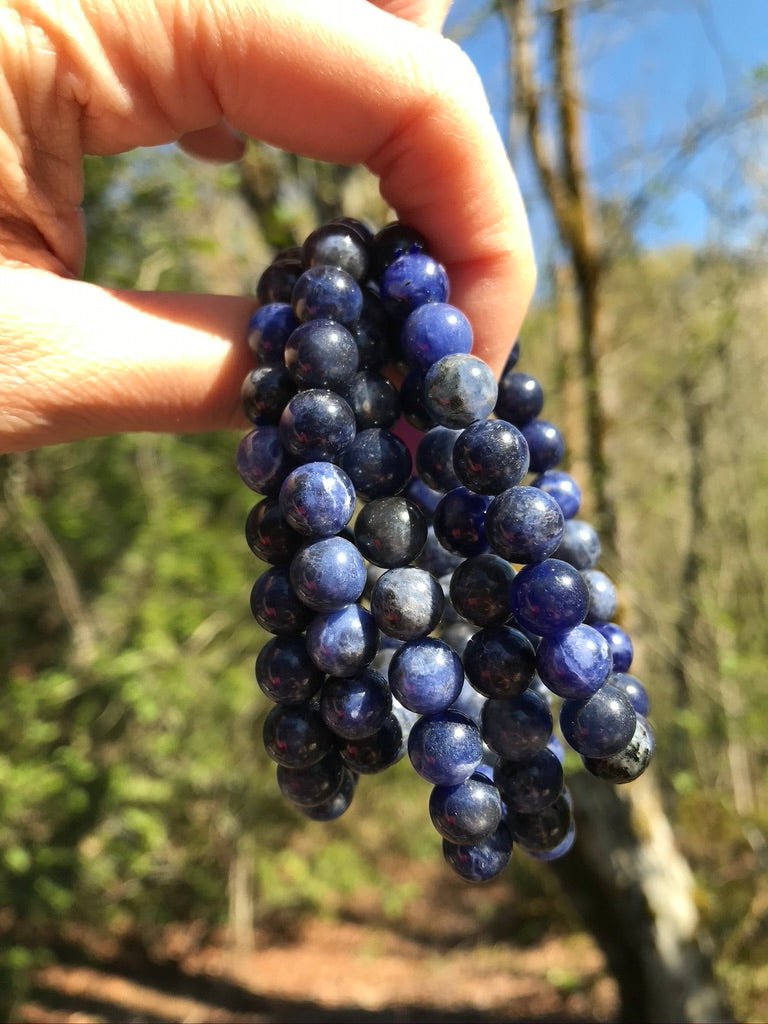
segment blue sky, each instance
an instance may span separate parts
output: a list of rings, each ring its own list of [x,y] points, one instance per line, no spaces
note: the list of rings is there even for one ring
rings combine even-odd
[[[685,127],[711,115],[715,119],[745,103],[754,87],[754,67],[768,64],[768,0],[616,0],[580,17],[579,31],[588,163],[601,194],[630,197],[658,180],[659,171],[670,158]],[[716,223],[703,197],[714,190],[742,209],[752,201],[739,172],[740,154],[762,152],[768,178],[768,127],[764,119],[762,127],[729,133],[702,147],[696,159],[686,163],[682,177],[665,184],[643,218],[637,234],[642,243],[650,247],[686,242],[697,244],[722,234],[726,226]],[[489,19],[477,32],[459,39],[482,76],[501,130],[505,132],[507,84],[504,63],[506,45],[502,23]],[[515,162],[529,208],[539,256],[552,230],[536,199],[533,176],[522,153]],[[481,5],[481,0],[455,0],[447,27],[462,26]]]

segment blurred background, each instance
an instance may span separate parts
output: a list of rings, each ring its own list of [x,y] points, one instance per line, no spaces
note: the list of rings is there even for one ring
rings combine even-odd
[[[569,768],[580,810],[578,849],[556,868],[517,856],[499,882],[472,888],[448,872],[427,815],[428,786],[405,764],[363,782],[350,812],[332,826],[301,821],[280,798],[259,735],[268,704],[253,682],[253,663],[264,638],[249,615],[247,594],[260,569],[245,545],[241,527],[255,499],[234,473],[235,435],[110,437],[1,459],[0,492],[0,1020],[761,1021],[768,1019],[768,740],[768,401],[768,259],[768,11],[761,0],[663,2],[456,0],[448,26],[479,69],[527,199],[541,273],[536,299],[522,334],[520,369],[539,377],[547,394],[545,413],[566,435],[568,467],[586,493],[583,515],[601,530],[604,569],[619,585],[621,622],[635,641],[634,672],[650,690],[658,756],[649,775],[619,794]],[[309,162],[254,143],[239,167],[206,167],[169,148],[87,161],[88,279],[118,287],[249,294],[273,252],[340,212],[380,225],[392,218],[365,172]]]

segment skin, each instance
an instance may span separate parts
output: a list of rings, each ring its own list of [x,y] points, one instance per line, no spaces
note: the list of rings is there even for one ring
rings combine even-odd
[[[0,0],[0,351],[0,454],[91,436],[139,430],[186,432],[242,426],[238,391],[251,362],[242,338],[255,301],[248,298],[109,290],[79,280],[85,245],[81,208],[83,154],[103,155],[176,141],[189,152],[208,159],[237,160],[244,150],[240,133],[310,157],[345,165],[364,164],[379,178],[382,195],[402,219],[423,232],[451,277],[451,300],[468,315],[475,332],[474,350],[499,373],[531,299],[535,276],[529,233],[516,182],[495,128],[481,84],[468,59],[439,33],[449,3],[425,0],[279,0],[82,0]]]

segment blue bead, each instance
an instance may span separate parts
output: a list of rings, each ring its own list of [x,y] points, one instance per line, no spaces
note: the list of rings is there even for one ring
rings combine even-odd
[[[419,479],[428,487],[439,492],[447,492],[460,484],[453,466],[453,445],[462,432],[441,426],[436,426],[427,431],[420,439],[415,453],[415,468]]]
[[[328,729],[337,736],[347,739],[358,739],[370,736],[383,727],[392,709],[392,698],[387,679],[377,672],[368,668],[352,677],[329,677],[323,685],[320,700],[320,713]]]
[[[602,623],[597,622],[592,625],[603,635],[608,642],[612,657],[612,667],[614,672],[627,672],[632,663],[634,651],[630,636],[614,622]]]
[[[404,255],[427,252],[427,243],[424,237],[414,229],[398,221],[393,221],[385,226],[375,234],[369,244],[370,260],[370,272],[372,277],[379,279],[390,265]]]
[[[355,541],[362,555],[375,565],[390,568],[407,565],[417,557],[423,548],[427,538],[427,524],[424,516],[416,504],[401,495],[372,500],[361,509],[355,521],[354,530]]]
[[[494,769],[494,778],[502,800],[507,808],[514,812],[534,813],[553,803],[562,792],[564,775],[562,764],[555,754],[547,748],[543,748],[527,761],[503,761]]]
[[[486,419],[493,410],[497,395],[497,385],[491,369],[481,360],[473,355],[446,355],[431,366],[424,379],[424,398],[426,407],[438,424],[457,429],[467,427],[476,420]]]
[[[528,486],[514,486],[497,495],[489,505],[485,523],[486,538],[496,553],[512,563],[529,563],[541,561],[551,556],[561,542],[565,525],[561,509],[555,500],[539,489]]]
[[[455,611],[466,620],[480,627],[501,625],[510,617],[510,594],[515,572],[509,562],[494,554],[487,552],[466,559],[454,569],[450,585],[450,599]]]
[[[549,635],[570,629],[582,622],[588,606],[588,591],[583,579],[578,571],[566,563],[556,559],[548,559],[542,562],[523,566],[515,577],[510,589],[510,603],[512,615],[521,626],[537,636]]]
[[[371,428],[359,432],[352,443],[341,456],[340,464],[351,480],[358,496],[365,501],[396,494],[404,488],[411,476],[412,460],[409,450],[401,439],[389,431],[379,428]]]
[[[453,467],[461,483],[468,488],[481,494],[496,495],[518,484],[527,473],[529,461],[527,443],[518,429],[511,424],[502,420],[479,420],[463,430],[453,446]]]
[[[424,253],[416,253],[402,256],[390,264],[381,276],[380,285],[380,293],[386,309],[391,315],[404,320],[417,308],[426,303],[445,303],[449,293],[448,279],[444,268],[436,261]]]
[[[589,624],[610,622],[613,618],[617,609],[617,596],[615,587],[609,577],[604,573],[596,569],[582,570],[582,576],[587,586],[589,594],[589,606],[584,620]]]
[[[490,496],[479,494],[460,486],[448,492],[441,500],[435,509],[433,525],[435,534],[442,545],[452,553],[467,558],[484,553],[488,548],[484,525],[487,510],[491,500]]]
[[[624,672],[617,672],[613,671],[609,680],[611,685],[623,691],[635,710],[636,714],[645,718],[649,714],[650,704],[647,692],[638,679]]]
[[[424,390],[425,372],[414,370],[405,375],[400,387],[400,396],[401,408],[404,419],[417,430],[426,431],[437,425],[436,421],[432,413],[427,407]]]
[[[275,636],[263,646],[256,660],[255,669],[256,680],[263,693],[273,702],[287,705],[303,703],[315,695],[320,688],[324,677],[322,672],[314,665],[307,652],[304,638],[300,636]]]
[[[493,782],[479,772],[475,772],[467,779],[455,785],[434,787],[429,797],[429,813],[433,826],[442,837],[453,843],[469,843],[476,842],[495,832],[501,820],[502,806],[498,790]]]
[[[296,385],[290,374],[284,366],[268,366],[264,365],[254,369],[246,376],[241,389],[241,405],[246,418],[255,425],[277,424],[286,404],[296,392]]]
[[[544,398],[543,389],[537,380],[523,372],[504,373],[500,379],[498,396],[495,412],[498,418],[520,427],[537,417],[543,408]]]
[[[536,656],[532,643],[520,632],[506,625],[483,628],[474,633],[468,641],[463,654],[463,661],[466,674],[472,685],[478,692],[490,698],[517,697],[526,690],[534,677]]]
[[[367,275],[369,266],[368,247],[359,230],[349,224],[331,222],[317,228],[308,235],[302,246],[303,262],[308,267],[323,265],[330,265],[343,270],[357,281],[362,281]]]
[[[511,812],[508,816],[508,823],[513,839],[525,853],[535,856],[553,852],[565,841],[573,825],[572,804],[568,793],[565,789],[562,794],[551,804],[535,812]]]
[[[250,509],[245,525],[245,538],[252,552],[261,560],[273,565],[288,564],[305,539],[288,525],[282,516],[277,498],[273,497],[265,497]]]
[[[610,756],[625,748],[634,734],[636,723],[636,714],[628,698],[622,690],[606,683],[588,700],[564,700],[560,710],[560,727],[563,738],[573,749],[583,756],[600,758]]]
[[[564,838],[549,850],[536,850],[528,848],[518,842],[519,848],[528,856],[534,859],[544,862],[549,862],[557,860],[561,858],[571,850],[574,844],[576,835],[575,823],[572,820]]]
[[[265,571],[254,584],[250,597],[250,605],[253,616],[263,629],[275,635],[295,635],[304,631],[312,618],[312,612],[299,599],[291,585],[287,566],[274,566]]]
[[[589,523],[576,519],[566,521],[561,541],[553,556],[567,562],[580,570],[592,569],[600,558],[601,546],[597,532]]]
[[[354,375],[343,387],[343,395],[353,412],[357,429],[360,431],[375,427],[392,428],[400,417],[401,409],[399,396],[392,384],[380,373],[369,370],[362,370]]]
[[[284,366],[284,350],[287,339],[299,323],[289,302],[270,303],[262,306],[253,313],[249,321],[247,331],[247,344],[262,366]]]
[[[534,419],[522,426],[521,431],[528,445],[530,456],[530,472],[541,474],[557,465],[564,455],[564,442],[561,433],[552,423],[539,419]]]
[[[312,319],[296,328],[286,342],[284,354],[285,365],[300,388],[327,388],[339,390],[348,384],[350,379],[357,372],[359,361],[358,348],[353,336],[342,324],[330,319]]]
[[[354,412],[342,397],[330,390],[313,388],[299,392],[288,401],[281,415],[278,428],[281,442],[286,451],[303,462],[322,461],[334,461],[353,443],[356,433]]]
[[[380,630],[387,635],[403,641],[412,640],[428,635],[439,623],[443,612],[444,596],[439,582],[427,571],[413,566],[391,568],[376,581],[370,596],[370,606],[371,612]]]
[[[289,569],[291,583],[300,600],[314,610],[322,612],[334,611],[354,602],[361,596],[366,582],[366,568],[362,557],[353,544],[338,535],[311,541],[303,546],[294,556]]]
[[[403,491],[403,496],[414,503],[421,511],[427,523],[431,523],[436,506],[442,496],[442,492],[430,488],[416,476],[411,477]]]
[[[566,520],[570,519],[577,515],[581,502],[581,490],[571,476],[564,472],[556,470],[548,470],[532,480],[531,485],[539,488],[555,499],[560,506]]]
[[[380,773],[399,761],[405,753],[402,730],[398,717],[392,712],[381,728],[369,736],[356,739],[349,739],[339,746],[339,752],[344,764],[356,773],[369,775]]]
[[[483,711],[482,726],[483,739],[490,749],[503,758],[511,761],[528,760],[546,747],[552,735],[553,725],[552,715],[547,701],[530,689],[516,697],[488,700]]]
[[[469,321],[458,309],[444,302],[431,302],[420,306],[409,315],[403,326],[400,339],[402,354],[409,366],[416,369],[426,370],[436,361],[446,355],[467,353],[471,351],[473,336]]]
[[[262,425],[255,428],[241,439],[237,448],[236,459],[237,471],[241,479],[250,489],[265,495],[274,495],[278,493],[285,479],[295,465],[295,460],[286,452],[281,443],[277,426],[271,425]]]
[[[344,764],[338,753],[334,749],[313,766],[300,768],[278,765],[276,775],[279,789],[288,800],[302,807],[318,806],[330,800],[339,792],[345,779]]]
[[[456,699],[461,691],[464,679],[463,669],[460,658],[448,645],[435,638],[426,638],[405,643],[395,653],[389,666],[389,680],[393,695],[406,708],[419,714],[430,714],[447,709]]]
[[[307,650],[313,662],[323,671],[330,675],[349,677],[357,674],[370,664],[377,652],[379,641],[379,633],[374,620],[370,613],[356,603],[337,611],[317,614],[309,623],[306,636]]]
[[[302,322],[319,319],[335,321],[345,327],[353,327],[359,320],[362,309],[362,294],[359,286],[353,278],[343,270],[328,265],[321,265],[307,269],[294,284],[291,301],[295,315]]]
[[[294,767],[308,767],[318,762],[333,749],[333,738],[316,707],[308,703],[298,705],[290,706],[279,705],[272,708],[265,718],[262,732],[264,746],[268,755],[279,764]]]
[[[580,624],[571,629],[553,636],[543,637],[536,651],[536,668],[541,679],[554,694],[565,699],[586,699],[596,692],[608,677],[612,666],[611,654],[607,642],[603,636],[589,625]]]
[[[310,820],[322,822],[334,821],[347,811],[354,796],[356,785],[356,778],[352,771],[345,767],[343,771],[343,775],[341,787],[335,795],[318,804],[304,807],[296,805],[297,810]]]
[[[482,760],[482,739],[479,729],[468,717],[457,711],[449,709],[444,711],[423,716],[412,727],[408,742],[408,756],[417,774],[434,785],[452,786],[464,781],[470,777]]]
[[[282,514],[288,523],[301,534],[314,537],[331,536],[340,532],[351,519],[355,505],[355,489],[347,474],[337,466],[324,462],[310,462],[295,469],[286,478],[280,490],[279,501]]]
[[[654,737],[649,725],[642,716],[638,715],[634,734],[626,746],[614,754],[599,758],[583,756],[581,761],[588,772],[605,781],[615,784],[625,784],[638,778],[649,765],[654,753]]]
[[[257,284],[256,293],[258,300],[262,305],[274,303],[290,303],[294,285],[302,272],[301,251],[297,249],[285,258],[276,258],[262,273]]]
[[[467,881],[477,883],[488,881],[498,876],[508,864],[512,851],[512,839],[506,823],[502,820],[496,830],[488,836],[474,843],[453,843],[443,839],[443,857],[454,872]]]

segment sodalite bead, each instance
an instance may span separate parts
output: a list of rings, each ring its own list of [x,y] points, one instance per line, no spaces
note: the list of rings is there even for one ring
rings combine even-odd
[[[479,841],[471,843],[454,843],[444,839],[442,848],[445,862],[461,877],[467,881],[479,883],[490,880],[500,874],[508,864],[512,851],[512,838],[506,823],[502,820],[494,832]]]
[[[284,367],[284,350],[287,339],[299,323],[289,303],[285,302],[273,302],[263,305],[253,313],[249,321],[247,339],[249,347],[256,356],[261,366],[273,366]]]
[[[335,750],[331,750],[322,760],[309,767],[293,767],[277,764],[276,776],[279,789],[288,800],[303,807],[321,804],[329,800],[339,792],[345,777],[344,764],[340,756]]]
[[[376,427],[390,429],[396,424],[401,412],[400,399],[394,386],[381,374],[370,370],[361,370],[344,384],[343,395],[353,412],[357,429],[360,431]]]
[[[593,623],[595,629],[603,635],[608,642],[611,651],[613,671],[625,673],[631,666],[633,658],[633,646],[630,638],[626,632],[614,622]]]
[[[470,637],[463,653],[465,671],[473,687],[480,693],[490,698],[502,698],[518,696],[528,688],[534,676],[536,657],[532,644],[521,632],[506,625],[480,629]]]
[[[622,672],[613,672],[609,679],[610,684],[623,691],[628,698],[638,716],[646,717],[650,709],[649,699],[645,688],[635,676]]]
[[[356,433],[356,424],[353,410],[341,396],[325,388],[313,388],[301,391],[290,399],[285,406],[278,425],[280,440],[287,451],[303,462],[336,460],[353,441]]]
[[[358,739],[372,735],[383,727],[392,709],[392,698],[386,677],[370,669],[366,669],[352,677],[329,677],[323,685],[320,700],[320,713],[327,727],[336,735],[346,739]]]
[[[456,612],[468,621],[479,627],[502,625],[510,616],[510,594],[516,570],[505,560],[489,551],[464,560],[454,570],[449,590],[451,602]]]
[[[369,501],[360,511],[355,521],[354,534],[358,548],[364,557],[378,566],[389,568],[406,565],[414,560],[423,549],[427,536],[427,522],[418,505],[402,496],[390,496]]]
[[[270,700],[278,704],[300,704],[311,699],[319,689],[325,677],[309,658],[303,636],[275,636],[263,646],[256,660],[255,675],[259,687]]]
[[[351,519],[355,505],[355,490],[352,482],[344,471],[335,465],[324,462],[311,462],[294,469],[286,478],[280,489],[279,500],[281,511],[288,524],[303,535],[318,537],[331,536],[340,532]]]
[[[581,574],[573,567],[558,559],[549,558],[544,561],[523,566],[513,580],[510,590],[511,613],[520,626],[538,636],[555,634],[574,627],[583,621],[588,605],[588,591]]]
[[[557,465],[563,457],[565,449],[563,437],[559,430],[552,423],[539,419],[535,419],[528,422],[521,427],[521,431],[529,447],[531,472],[541,474]]]
[[[601,545],[599,537],[595,529],[589,523],[576,519],[566,521],[561,541],[553,556],[567,562],[580,570],[592,569],[600,558],[601,550]]]
[[[529,760],[516,762],[503,761],[495,768],[494,777],[502,800],[508,809],[514,812],[532,813],[540,810],[554,802],[562,791],[564,776],[562,764],[555,754],[547,748],[543,748]]]
[[[520,482],[528,471],[529,457],[527,445],[523,436],[515,426],[502,420],[481,420],[471,425],[461,432],[453,447],[453,467],[462,484],[476,492],[489,495],[496,495]]]
[[[348,739],[339,746],[339,752],[344,763],[355,773],[370,775],[380,773],[399,761],[405,754],[402,729],[398,717],[392,712],[387,718],[381,728],[371,735],[355,739]]]
[[[466,427],[476,420],[487,418],[493,410],[497,396],[497,384],[492,371],[483,361],[472,355],[449,355],[440,359],[431,366],[424,379],[424,397],[427,408],[438,424],[456,429]]]
[[[296,553],[290,565],[290,579],[293,587],[300,600],[310,608],[323,612],[334,611],[354,602],[361,596],[366,582],[366,568],[362,557],[353,544],[338,535],[309,542]]]
[[[273,566],[264,572],[255,583],[251,591],[250,605],[253,616],[263,629],[276,635],[295,635],[301,633],[308,625],[312,617],[312,612],[299,599],[290,582],[288,566]]]
[[[428,638],[407,642],[395,652],[389,668],[389,680],[393,695],[404,707],[419,714],[429,714],[447,709],[460,694],[464,679],[464,673],[460,658],[448,645],[437,639]]]
[[[277,424],[287,402],[296,394],[297,386],[287,369],[283,366],[270,366],[262,365],[252,370],[246,377],[241,388],[241,406],[246,417],[253,425]]]
[[[541,679],[552,692],[563,699],[586,699],[596,692],[605,681],[611,671],[612,661],[608,643],[600,633],[588,625],[581,624],[565,632],[542,638],[536,652],[536,668]]]
[[[386,309],[393,316],[404,319],[418,307],[426,303],[443,303],[447,300],[449,292],[448,278],[444,268],[435,260],[423,253],[410,253],[400,257],[392,262],[383,273],[380,283],[380,293]]]
[[[435,508],[433,527],[438,540],[449,552],[464,557],[471,557],[486,552],[488,547],[484,526],[487,509],[491,501],[490,496],[476,493],[460,486],[448,491]]]
[[[379,578],[372,589],[370,600],[371,612],[381,632],[400,640],[414,640],[431,632],[440,622],[444,605],[443,591],[438,581],[428,572],[417,567],[407,566],[390,569]]]
[[[416,772],[433,785],[455,785],[469,778],[482,760],[482,740],[480,732],[474,722],[460,712],[449,709],[444,711],[424,716],[417,721],[411,730],[408,742],[408,755]]]
[[[547,702],[533,691],[528,690],[516,697],[504,699],[489,699],[483,711],[482,722],[482,733],[484,741],[493,752],[509,761],[528,760],[546,747],[552,735],[553,727],[552,713]]]
[[[317,614],[310,622],[306,634],[307,651],[313,662],[323,671],[330,675],[346,677],[355,675],[368,666],[377,653],[379,642],[379,632],[372,615],[358,604],[351,604],[337,611]]]
[[[308,269],[299,277],[294,286],[291,299],[294,313],[301,322],[318,319],[332,320],[346,327],[353,327],[358,322],[362,309],[362,295],[359,285],[349,274],[338,268],[325,265],[320,265]]]
[[[265,497],[250,510],[245,525],[245,538],[252,552],[263,561],[274,565],[290,563],[293,556],[306,539],[286,523],[279,508],[279,503],[276,497]]]
[[[418,477],[424,484],[435,491],[446,492],[458,486],[460,482],[453,467],[453,450],[455,442],[462,432],[441,426],[437,426],[427,431],[419,441],[415,456],[415,466]]]
[[[381,428],[371,428],[359,432],[352,443],[341,456],[340,464],[351,480],[359,497],[366,501],[399,493],[406,485],[411,475],[412,459],[409,450],[403,441],[394,434]]]
[[[401,350],[406,361],[412,368],[426,370],[436,361],[446,355],[467,353],[471,351],[473,336],[470,324],[466,316],[453,306],[442,302],[430,302],[420,306],[411,313],[405,323],[401,335]]]
[[[540,488],[554,498],[560,506],[566,520],[570,519],[577,515],[581,502],[581,490],[570,475],[564,472],[556,470],[549,470],[537,476],[531,483],[532,486]]]
[[[509,826],[514,840],[526,853],[536,857],[552,852],[565,842],[573,827],[572,804],[569,792],[565,790],[554,802],[536,812],[511,812],[508,816]]]
[[[295,461],[285,450],[281,443],[277,425],[260,425],[242,438],[238,445],[236,456],[237,471],[244,484],[256,492],[265,495],[274,495],[278,493],[285,479],[295,465]]]
[[[589,624],[610,622],[613,618],[617,609],[617,594],[613,583],[607,575],[601,571],[596,569],[582,570],[582,576],[587,586],[589,594],[589,606],[584,620]]]
[[[565,525],[561,509],[555,500],[539,489],[528,486],[515,486],[504,491],[493,499],[488,509],[485,524],[486,537],[493,550],[502,557],[513,563],[526,563],[542,561],[554,553],[562,539]]]
[[[297,327],[286,342],[284,354],[285,364],[299,387],[337,389],[345,385],[358,368],[359,358],[357,345],[351,333],[342,325],[332,320],[324,319],[314,319]]]
[[[319,265],[329,265],[342,269],[358,282],[364,280],[368,272],[369,260],[366,239],[361,236],[360,229],[353,225],[336,222],[323,225],[311,232],[304,241],[302,248],[304,263],[309,267]]]
[[[498,399],[495,410],[497,416],[519,427],[530,421],[539,415],[543,407],[544,399],[543,389],[536,379],[524,373],[514,372],[503,375],[500,382]]]
[[[618,688],[606,683],[588,700],[565,700],[561,706],[559,719],[562,736],[571,747],[583,756],[599,758],[611,756],[626,747],[632,738],[636,727],[636,714],[627,696]]]
[[[501,821],[502,805],[498,790],[493,782],[479,772],[475,772],[467,780],[452,786],[435,786],[430,794],[429,805],[430,818],[437,832],[447,840],[454,843],[470,843],[479,841],[494,832]]]
[[[285,706],[277,705],[270,710],[264,722],[262,733],[266,753],[277,763],[294,767],[308,767],[320,761],[333,747],[333,739],[318,710],[314,705],[307,703],[299,705]]]
[[[614,784],[625,784],[635,780],[645,771],[653,756],[655,744],[652,731],[643,717],[638,714],[634,733],[628,744],[617,753],[602,758],[582,757],[582,762],[588,771],[599,778]]]
[[[343,777],[341,787],[335,795],[318,804],[304,807],[295,804],[297,810],[310,820],[325,822],[336,820],[348,809],[354,796],[356,785],[356,777],[351,770],[345,767],[343,771]]]

